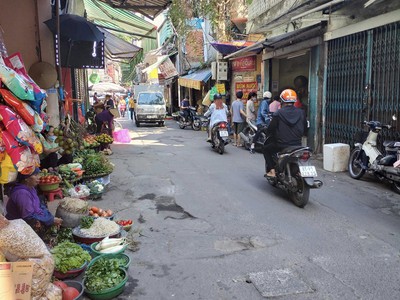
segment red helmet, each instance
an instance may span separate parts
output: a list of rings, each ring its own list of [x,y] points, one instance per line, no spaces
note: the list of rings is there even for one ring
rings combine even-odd
[[[295,103],[297,100],[297,95],[295,91],[291,89],[284,89],[280,95],[280,99],[285,103]]]

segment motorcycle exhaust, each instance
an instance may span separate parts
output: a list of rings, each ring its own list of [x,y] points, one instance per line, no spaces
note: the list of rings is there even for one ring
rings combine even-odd
[[[312,188],[318,188],[322,187],[323,183],[322,181],[318,180],[314,180],[314,183],[309,187]]]
[[[247,143],[251,142],[250,141],[248,137],[242,132],[239,133],[240,136],[243,140],[244,141]]]

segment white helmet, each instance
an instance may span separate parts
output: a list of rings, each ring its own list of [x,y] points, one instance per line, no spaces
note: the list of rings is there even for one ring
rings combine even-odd
[[[269,91],[265,91],[263,95],[263,98],[272,98],[272,93]]]

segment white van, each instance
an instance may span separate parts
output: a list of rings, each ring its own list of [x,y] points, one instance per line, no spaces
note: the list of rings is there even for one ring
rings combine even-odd
[[[135,122],[137,127],[140,127],[140,123],[158,123],[159,126],[164,126],[164,122],[166,114],[166,105],[164,97],[161,92],[153,91],[143,91],[135,95],[136,100],[135,109]]]

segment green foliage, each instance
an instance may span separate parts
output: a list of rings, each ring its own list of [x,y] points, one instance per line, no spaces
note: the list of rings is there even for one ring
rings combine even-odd
[[[96,260],[87,270],[85,274],[85,288],[92,292],[100,291],[111,288],[117,285],[123,281],[124,277],[124,272],[120,269],[118,260]]]
[[[59,244],[51,250],[52,255],[55,262],[55,270],[56,270],[62,273],[65,273],[70,270],[74,269],[79,268],[86,262],[90,261],[91,257],[89,253],[81,248],[79,245],[66,241],[68,242],[63,242]]]
[[[86,229],[91,227],[94,221],[94,218],[93,218],[89,216],[86,216],[82,217],[82,218],[80,222],[80,228]]]

